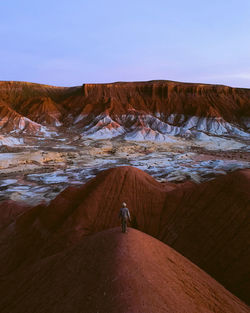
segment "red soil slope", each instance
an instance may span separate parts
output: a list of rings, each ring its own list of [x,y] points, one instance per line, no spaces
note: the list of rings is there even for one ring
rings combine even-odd
[[[77,245],[52,256],[20,268],[11,274],[0,283],[0,312],[5,313],[23,312],[28,313],[57,312],[92,313],[96,312],[105,313],[183,313],[192,313],[196,312],[203,313],[215,312],[220,313],[238,313],[249,312],[248,308],[239,300],[208,275],[185,258],[163,243],[145,234],[133,229],[129,229],[127,234],[122,234],[119,228],[114,228],[88,237],[79,241]]]
[[[0,229],[6,225],[7,225],[16,220],[17,216],[23,213],[29,209],[31,207],[25,204],[20,204],[14,201],[10,200],[0,201]]]
[[[57,108],[58,105],[49,97],[38,97],[36,98],[32,98],[26,101],[22,107],[22,110],[27,117],[32,120],[38,123],[46,124],[47,125],[60,126],[60,124],[59,120],[61,119],[63,110],[61,107]]]
[[[59,103],[66,97],[71,94],[71,90],[74,90],[75,88],[56,87],[45,85],[22,82],[4,81],[0,82],[0,102],[4,103],[13,112],[17,115],[23,117],[27,117],[33,121],[47,125],[49,124],[54,126],[58,119],[61,119],[64,112],[63,106]],[[18,123],[13,120],[13,116],[9,116],[9,123],[16,123],[15,127],[12,126],[13,129],[18,128]],[[0,120],[5,117],[1,112],[0,113]]]
[[[43,257],[48,257],[76,243],[85,236],[119,225],[118,216],[119,207],[123,201],[127,202],[131,212],[132,220],[131,226],[159,239],[168,244],[201,267],[227,288],[241,298],[247,301],[250,288],[250,284],[247,271],[249,261],[248,241],[250,237],[248,224],[250,192],[249,190],[250,170],[238,171],[199,185],[192,183],[182,184],[175,187],[171,184],[162,184],[156,181],[152,177],[138,169],[130,167],[122,167],[104,171],[80,188],[69,188],[64,191],[46,207],[42,205],[33,208],[18,218],[15,224],[5,228],[1,235],[8,240],[3,240],[4,249],[0,256],[0,268],[4,272],[14,271],[19,267]]]
[[[0,129],[8,133],[13,130],[17,130],[16,129],[30,133],[39,133],[41,129],[41,125],[38,124],[18,113],[14,110],[9,107],[6,103],[0,100]]]
[[[10,108],[23,116],[33,118],[39,122],[50,123],[54,126],[55,116],[62,123],[66,125],[73,125],[74,120],[81,114],[88,114],[97,115],[101,113],[108,114],[114,118],[123,114],[136,114],[140,113],[147,114],[163,113],[164,116],[174,113],[189,116],[221,117],[230,122],[240,123],[241,117],[250,117],[249,103],[250,95],[250,89],[234,88],[218,85],[214,85],[183,83],[168,81],[150,81],[148,82],[114,83],[112,84],[86,84],[82,86],[67,88],[19,82],[0,82],[0,101],[7,103]],[[44,116],[44,122],[37,118],[41,111]],[[41,103],[46,103],[46,115],[41,104]]]
[[[250,216],[250,169],[234,172],[197,186],[179,189],[168,194],[166,201],[166,209],[162,217],[161,229],[157,237],[173,247],[213,276],[231,291],[247,301],[249,301],[250,287],[250,279],[248,269],[250,262],[250,230],[249,226]]]

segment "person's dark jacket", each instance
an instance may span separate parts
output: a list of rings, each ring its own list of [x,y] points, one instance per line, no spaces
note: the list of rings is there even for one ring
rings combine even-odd
[[[120,210],[119,214],[119,218],[124,219],[122,220],[127,220],[127,219],[131,220],[130,213],[127,207],[122,207]]]

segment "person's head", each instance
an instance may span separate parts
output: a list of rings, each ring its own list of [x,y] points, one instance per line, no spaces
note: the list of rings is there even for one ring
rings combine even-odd
[[[122,204],[123,207],[126,207],[126,203],[124,201]]]

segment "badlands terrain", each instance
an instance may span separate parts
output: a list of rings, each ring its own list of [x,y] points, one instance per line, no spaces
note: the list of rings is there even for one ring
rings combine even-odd
[[[232,88],[227,86],[183,83],[168,81],[151,81],[145,82],[102,84],[86,84],[76,87],[57,87],[21,82],[0,82],[0,313],[50,313],[54,312],[91,313],[197,313],[244,313],[249,312],[250,279],[248,270],[250,262],[249,244],[250,192],[250,89]],[[124,200],[132,213],[127,234],[121,234],[118,217],[119,209]]]
[[[0,311],[4,313],[62,312],[145,313],[160,312],[183,313],[203,312],[232,313],[249,312],[249,308],[243,303],[249,301],[250,282],[248,270],[249,258],[249,230],[250,170],[239,170],[198,185],[191,182],[181,184],[161,183],[142,171],[133,167],[119,167],[103,171],[79,188],[69,187],[48,204],[42,204],[32,207],[23,206],[15,202],[3,201],[0,205],[0,278]],[[131,212],[131,224],[127,234],[121,234],[118,218],[119,207],[125,199]]]
[[[238,169],[250,167],[249,146],[250,109],[249,108],[250,90],[223,86],[181,83],[165,81],[103,84],[87,84],[77,87],[57,87],[21,82],[0,82],[0,200],[9,199],[34,204],[52,199],[61,191],[71,185],[80,185],[96,175],[101,170],[123,165],[135,166],[147,172],[159,181],[180,182],[190,180],[199,183]]]

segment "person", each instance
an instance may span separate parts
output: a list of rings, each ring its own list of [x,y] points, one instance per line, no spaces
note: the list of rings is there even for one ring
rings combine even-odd
[[[125,202],[122,203],[122,208],[121,208],[119,213],[119,217],[121,221],[122,232],[125,233],[127,228],[127,219],[128,221],[128,218],[131,223],[131,219],[129,209],[128,210],[127,206]]]

